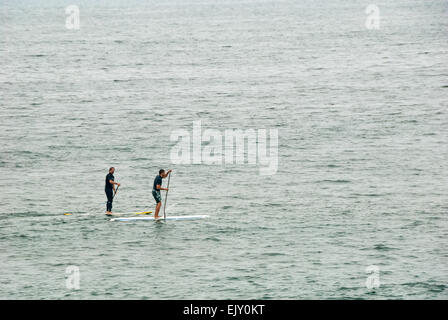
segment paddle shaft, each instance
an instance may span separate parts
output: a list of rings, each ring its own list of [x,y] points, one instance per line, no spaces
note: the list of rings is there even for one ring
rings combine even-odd
[[[115,198],[117,191],[118,193],[119,186],[117,186],[117,188],[115,190],[113,198]]]
[[[167,197],[169,189],[170,179],[171,172],[170,174],[169,172],[167,187],[168,191],[167,189],[165,198],[164,207],[164,220],[166,220],[166,209]]]

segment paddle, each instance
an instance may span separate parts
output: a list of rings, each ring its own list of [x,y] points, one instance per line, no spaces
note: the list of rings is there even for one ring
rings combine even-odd
[[[117,188],[115,190],[113,198],[115,198],[117,191],[118,193],[119,186],[117,186]]]
[[[168,184],[167,182],[167,187],[168,191],[167,189],[166,193],[164,207],[164,220],[166,220],[166,209],[165,211],[166,207],[167,197],[169,189],[170,177],[171,173],[169,173]]]

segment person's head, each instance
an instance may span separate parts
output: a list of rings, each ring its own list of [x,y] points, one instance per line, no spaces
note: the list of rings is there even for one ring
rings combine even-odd
[[[165,175],[165,170],[164,169],[160,169],[159,171],[159,175],[162,177],[166,176]]]
[[[114,167],[110,167],[109,172],[109,173],[113,174],[115,170],[115,168]]]

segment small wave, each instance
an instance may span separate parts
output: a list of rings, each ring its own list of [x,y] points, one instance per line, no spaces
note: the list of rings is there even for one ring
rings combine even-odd
[[[266,252],[268,253],[264,253],[261,255],[268,256],[283,256],[286,254],[279,252]]]
[[[359,193],[355,193],[352,195],[357,196],[373,197],[379,197],[387,195],[388,195],[390,194],[385,194],[369,193],[363,194]]]
[[[378,244],[374,246],[374,249],[377,250],[382,251],[386,251],[395,250],[396,248],[389,247],[383,244]]]
[[[330,179],[326,179],[324,180],[318,181],[318,183],[350,183],[353,182],[349,180],[339,179],[334,180]]]
[[[447,289],[447,286],[443,284],[430,283],[424,282],[411,282],[407,283],[404,283],[401,285],[406,286],[413,288],[421,288],[426,289],[431,292],[439,293],[445,291],[443,290]]]
[[[220,242],[221,240],[215,237],[208,237],[206,238],[204,239],[208,241]]]

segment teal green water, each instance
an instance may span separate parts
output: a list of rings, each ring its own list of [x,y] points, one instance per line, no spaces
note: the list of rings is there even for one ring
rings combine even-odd
[[[448,128],[447,1],[379,1],[381,29],[366,30],[365,1],[171,1],[79,1],[80,30],[65,29],[65,7],[74,3],[66,1],[3,1],[0,5],[0,151],[0,299],[448,299],[447,210]],[[172,164],[170,134],[179,129],[191,131],[194,120],[201,120],[203,129],[278,129],[278,171],[272,175],[260,175],[259,165]],[[170,184],[167,215],[209,215],[208,220],[118,223],[105,218],[104,178],[110,165],[116,167],[115,178],[122,183],[113,207],[118,212],[154,210],[151,186],[159,167],[175,169]],[[374,291],[366,287],[367,266],[378,266],[379,286]],[[68,266],[79,267],[79,289],[67,288]]]

